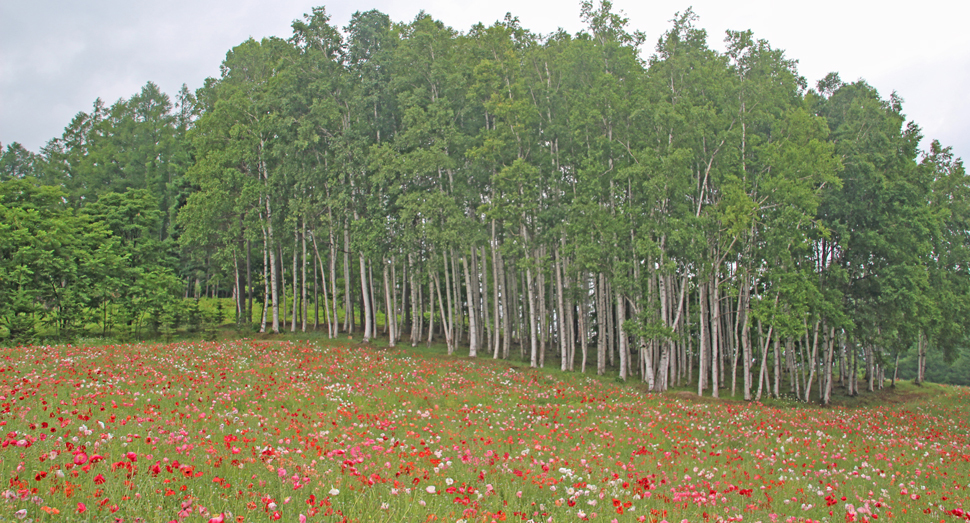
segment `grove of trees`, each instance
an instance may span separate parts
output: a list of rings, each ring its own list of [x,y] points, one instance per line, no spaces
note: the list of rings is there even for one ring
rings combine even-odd
[[[885,98],[865,82],[844,83],[834,72],[810,89],[792,59],[748,31],[728,31],[723,52],[713,50],[693,11],[679,12],[651,51],[607,1],[582,6],[584,32],[535,35],[512,18],[458,32],[422,12],[410,23],[395,23],[379,11],[357,12],[341,32],[321,7],[293,22],[293,37],[245,41],[228,52],[220,74],[194,93],[183,87],[174,102],[153,84],[109,107],[99,100],[37,154],[10,144],[0,159],[0,323],[12,339],[28,339],[40,323],[65,334],[93,325],[157,330],[180,321],[181,298],[203,295],[233,297],[237,323],[272,332],[318,329],[415,345],[438,340],[473,357],[524,358],[529,364],[643,380],[655,392],[689,383],[701,394],[738,394],[751,400],[788,391],[804,401],[830,402],[836,386],[851,394],[880,387],[907,354],[914,356],[916,381],[926,380],[926,360],[951,362],[966,345],[970,316],[970,184],[961,161],[935,140],[922,151],[920,128],[906,120],[897,94]]]

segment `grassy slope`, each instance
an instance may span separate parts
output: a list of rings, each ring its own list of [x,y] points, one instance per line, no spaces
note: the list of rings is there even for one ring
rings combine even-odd
[[[87,520],[113,516],[165,522],[188,509],[196,522],[220,512],[248,521],[309,516],[311,521],[338,521],[337,512],[357,521],[553,520],[656,521],[776,520],[844,521],[847,514],[911,521],[937,521],[967,507],[970,482],[970,395],[964,388],[934,387],[882,394],[879,406],[856,404],[823,409],[784,402],[761,404],[693,397],[680,391],[661,396],[644,393],[642,383],[621,384],[614,378],[532,369],[520,363],[446,355],[441,346],[390,349],[378,343],[364,346],[352,340],[287,334],[245,341],[78,347],[40,347],[2,352],[7,365],[0,379],[8,412],[0,416],[7,437],[0,458],[5,509],[41,521]],[[106,457],[85,471],[69,464],[80,447]],[[59,431],[45,440],[42,422],[54,420]],[[161,463],[160,473],[150,473],[152,463]]]

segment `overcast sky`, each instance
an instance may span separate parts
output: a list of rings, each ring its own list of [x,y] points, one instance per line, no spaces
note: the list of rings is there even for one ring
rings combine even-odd
[[[207,76],[216,76],[227,51],[249,37],[290,36],[290,22],[320,3],[295,0],[172,0],[161,2],[138,2],[130,0],[0,0],[0,144],[18,141],[33,151],[60,134],[78,111],[88,111],[99,96],[109,104],[137,93],[147,81],[154,81],[172,98],[184,82],[194,91]],[[692,5],[709,37],[709,46],[721,50],[725,29],[750,30],[799,61],[799,70],[812,86],[828,72],[837,71],[845,82],[864,78],[886,98],[894,90],[904,99],[904,112],[924,130],[924,149],[932,138],[952,147],[957,156],[970,159],[970,33],[964,25],[970,17],[970,3],[947,0],[899,1],[824,0],[797,3],[760,0],[614,0],[614,10],[624,11],[632,28],[647,33],[647,56],[675,13]],[[457,30],[465,31],[478,21],[489,25],[511,11],[527,29],[544,34],[561,27],[572,33],[581,29],[578,0],[555,1],[545,0],[338,0],[325,4],[334,24],[344,27],[353,12],[377,8],[396,21],[410,21],[422,9]]]

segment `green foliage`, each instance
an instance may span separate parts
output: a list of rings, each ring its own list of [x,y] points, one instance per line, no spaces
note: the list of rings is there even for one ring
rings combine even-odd
[[[632,338],[680,344],[702,324],[697,308],[700,286],[712,286],[731,315],[726,350],[738,351],[742,333],[754,335],[756,324],[801,346],[812,327],[830,329],[853,346],[873,347],[878,362],[928,339],[933,362],[953,360],[970,329],[970,206],[970,185],[961,161],[936,141],[920,152],[921,132],[906,116],[895,92],[886,99],[865,82],[845,83],[833,72],[810,91],[794,60],[748,31],[727,31],[724,53],[712,48],[692,9],[677,14],[651,52],[642,50],[645,39],[610,2],[581,2],[582,32],[534,35],[513,16],[460,33],[424,12],[403,24],[378,11],[356,12],[342,32],[321,6],[293,21],[291,38],[249,39],[228,51],[219,73],[194,94],[183,87],[173,101],[154,84],[109,106],[99,99],[36,155],[12,143],[0,154],[0,300],[0,320],[8,338],[28,341],[44,328],[66,335],[88,326],[171,336],[179,327],[206,333],[230,316],[228,306],[207,313],[186,295],[232,296],[240,323],[261,316],[248,305],[250,295],[276,318],[303,288],[291,279],[318,271],[340,309],[366,295],[381,312],[396,299],[401,316],[414,298],[403,291],[432,282],[444,297],[422,296],[424,313],[462,328],[475,319],[502,323],[503,337],[555,339],[562,351],[566,311],[586,313],[587,341],[599,341],[618,292],[631,305],[632,317],[621,325]],[[361,280],[361,262],[380,281],[384,267],[392,274],[388,290]],[[604,311],[589,283],[602,277],[612,298]],[[470,252],[485,252],[473,277],[463,270]],[[541,306],[536,331],[527,333],[528,314]],[[506,271],[502,289],[487,288]],[[480,310],[501,303],[492,317]]]

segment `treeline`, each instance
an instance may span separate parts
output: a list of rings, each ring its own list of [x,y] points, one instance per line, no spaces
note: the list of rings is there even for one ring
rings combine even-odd
[[[906,121],[898,95],[885,99],[863,81],[845,83],[832,73],[810,90],[791,59],[747,31],[726,33],[726,52],[713,51],[691,10],[678,14],[647,59],[643,34],[631,31],[609,3],[583,3],[584,32],[535,35],[513,18],[460,33],[422,13],[409,23],[394,23],[378,10],[355,14],[341,33],[321,7],[293,23],[293,37],[247,41],[229,51],[220,72],[194,94],[183,88],[174,104],[151,83],[137,96],[78,115],[61,137],[35,155],[11,145],[3,155],[2,212],[15,212],[17,197],[31,192],[77,224],[51,235],[59,239],[75,229],[97,256],[91,267],[125,267],[93,278],[77,308],[89,312],[126,299],[131,313],[160,325],[173,320],[167,302],[141,306],[138,288],[232,296],[239,323],[257,322],[260,331],[324,329],[417,344],[443,338],[451,352],[466,344],[470,355],[508,358],[514,351],[537,367],[552,359],[564,370],[607,372],[643,380],[656,392],[689,383],[715,396],[727,388],[749,400],[785,392],[827,405],[837,385],[850,394],[883,386],[904,352],[916,355],[916,380],[925,380],[927,354],[937,352],[952,360],[966,343],[970,304],[968,180],[961,161],[936,141],[921,152],[919,127]],[[6,310],[37,286],[34,314],[68,324],[80,322],[62,303],[73,281],[7,254],[16,241],[4,243],[2,289]],[[23,307],[3,316],[8,326],[25,315]]]

